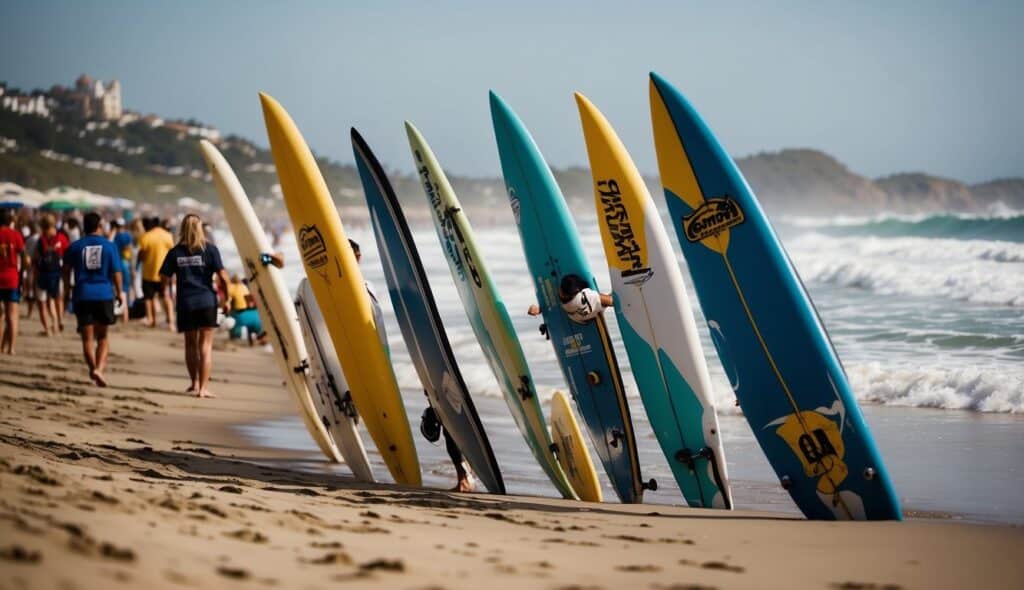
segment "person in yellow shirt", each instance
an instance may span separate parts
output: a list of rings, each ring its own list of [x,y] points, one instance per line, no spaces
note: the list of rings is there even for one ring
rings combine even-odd
[[[175,327],[174,309],[169,291],[163,287],[159,271],[167,254],[175,245],[173,236],[161,226],[159,218],[155,217],[143,220],[145,232],[139,239],[138,261],[142,267],[142,289],[146,307],[146,325],[150,327],[156,327],[156,304],[155,299],[159,298],[167,319],[167,326],[173,332]]]
[[[246,284],[239,275],[235,274],[231,278],[227,288],[227,297],[231,308],[230,317],[234,318],[235,322],[230,331],[230,338],[239,340],[242,336],[242,328],[246,329],[250,346],[255,341],[261,344],[265,343],[266,337],[253,297]]]

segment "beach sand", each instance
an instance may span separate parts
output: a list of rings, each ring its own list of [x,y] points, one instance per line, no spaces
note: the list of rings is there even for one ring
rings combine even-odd
[[[266,351],[218,343],[212,387],[218,398],[204,401],[187,395],[180,337],[131,325],[114,331],[106,390],[89,383],[73,332],[58,340],[22,335],[17,358],[0,357],[0,588],[330,587],[447,588],[888,588],[1024,588],[1024,528],[956,523],[934,515],[898,523],[815,523],[772,513],[743,511],[727,512],[650,505],[588,504],[541,498],[468,494],[357,483],[344,476],[307,473],[294,468],[301,455],[255,447],[232,426],[296,412],[284,388]]]

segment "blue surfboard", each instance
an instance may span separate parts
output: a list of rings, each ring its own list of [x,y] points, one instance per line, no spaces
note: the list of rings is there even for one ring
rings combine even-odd
[[[821,321],[790,260],[740,171],[687,100],[662,78],[652,72],[650,87],[652,121],[660,173],[672,223],[676,229],[713,341],[736,396],[757,439],[785,489],[808,518],[835,520],[868,520],[901,519],[900,507],[890,478],[850,388],[848,380]]]
[[[632,422],[619,369],[603,317],[582,324],[571,321],[562,309],[558,296],[558,287],[563,276],[574,274],[584,279],[596,290],[596,281],[586,260],[578,233],[557,183],[529,133],[518,118],[502,99],[492,92],[490,96],[491,113],[504,179],[549,337],[595,448],[621,502],[642,502],[643,488]]]
[[[413,363],[432,408],[476,475],[488,490],[494,493],[506,493],[501,473],[484,428],[470,396],[446,335],[427,277],[397,198],[383,168],[358,132],[352,128],[351,137],[357,166],[369,209],[372,224],[394,310]]]

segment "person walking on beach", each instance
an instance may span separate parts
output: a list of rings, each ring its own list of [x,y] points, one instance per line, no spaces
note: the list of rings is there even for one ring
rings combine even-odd
[[[14,216],[10,209],[0,209],[0,312],[3,322],[0,326],[0,354],[15,355],[15,346],[18,328],[20,292],[20,277],[22,265],[29,264],[24,252],[24,239],[21,233],[13,228]]]
[[[129,307],[132,301],[132,289],[133,283],[132,278],[133,238],[121,220],[111,220],[110,225],[110,230],[107,238],[113,242],[118,253],[122,269],[122,285],[125,296],[124,303],[121,307],[122,322],[127,324],[129,317]]]
[[[217,325],[218,296],[213,284],[213,275],[218,279],[222,292],[227,293],[228,276],[222,262],[219,250],[207,241],[200,217],[189,213],[182,221],[179,232],[179,241],[167,254],[159,271],[165,292],[169,287],[171,279],[176,278],[177,298],[177,332],[184,334],[186,364],[191,382],[187,392],[194,393],[199,397],[215,397],[208,387],[212,366],[212,346],[214,331]],[[225,300],[226,311],[230,311],[229,303]]]
[[[64,256],[63,276],[66,284],[71,284],[72,273],[74,277],[72,300],[82,344],[83,353],[89,372],[89,377],[100,387],[108,386],[104,376],[109,349],[108,326],[115,323],[114,306],[115,299],[123,305],[121,266],[115,246],[103,235],[100,216],[93,211],[84,215],[83,226],[85,236],[71,244]]]
[[[152,328],[156,326],[156,300],[158,297],[165,313],[168,328],[173,330],[174,323],[174,310],[169,292],[161,279],[160,270],[168,253],[174,246],[173,236],[161,226],[159,218],[154,217],[143,222],[146,231],[139,240],[138,258],[142,265],[142,289],[146,307],[146,325]]]
[[[21,270],[21,289],[23,293],[25,304],[25,313],[24,320],[29,320],[36,305],[37,299],[35,293],[36,289],[35,285],[33,264],[30,259],[30,263],[23,266]],[[30,258],[35,249],[40,236],[39,225],[35,218],[29,217],[24,223],[22,230],[25,246],[25,255]]]
[[[602,293],[590,288],[589,283],[579,276],[574,274],[569,274],[562,278],[559,288],[559,297],[562,309],[573,322],[584,324],[598,317],[604,310],[612,307],[614,303],[612,295]],[[539,305],[533,303],[526,312],[531,316],[535,316],[541,313]]]
[[[62,270],[63,258],[70,245],[68,237],[57,230],[55,217],[48,213],[41,218],[40,225],[42,230],[33,250],[29,251],[32,260],[33,274],[36,291],[36,298],[39,303],[40,319],[45,336],[55,335],[64,330],[63,322],[64,310],[62,291]]]

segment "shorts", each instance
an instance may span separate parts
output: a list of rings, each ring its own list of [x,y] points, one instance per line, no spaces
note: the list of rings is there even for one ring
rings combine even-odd
[[[234,339],[241,338],[242,328],[245,327],[248,334],[256,336],[263,332],[262,324],[257,309],[246,309],[232,312],[230,316],[236,320],[235,324],[230,331],[230,337]]]
[[[216,306],[192,310],[178,309],[176,319],[178,332],[182,333],[195,330],[202,328],[217,328],[218,310]]]
[[[61,279],[60,274],[40,274],[36,282],[36,298],[40,301],[46,301],[49,299],[58,299],[60,295]]]
[[[84,327],[92,325],[113,325],[116,321],[114,313],[114,304],[113,300],[107,300],[103,301],[76,301],[74,305],[74,311],[77,319],[78,331],[81,332]]]
[[[164,292],[161,281],[151,281],[143,280],[142,285],[143,299],[150,300],[158,296],[162,296]]]
[[[16,303],[20,302],[21,296],[20,292],[20,288],[16,288],[10,289],[0,289],[0,302],[9,302]]]

